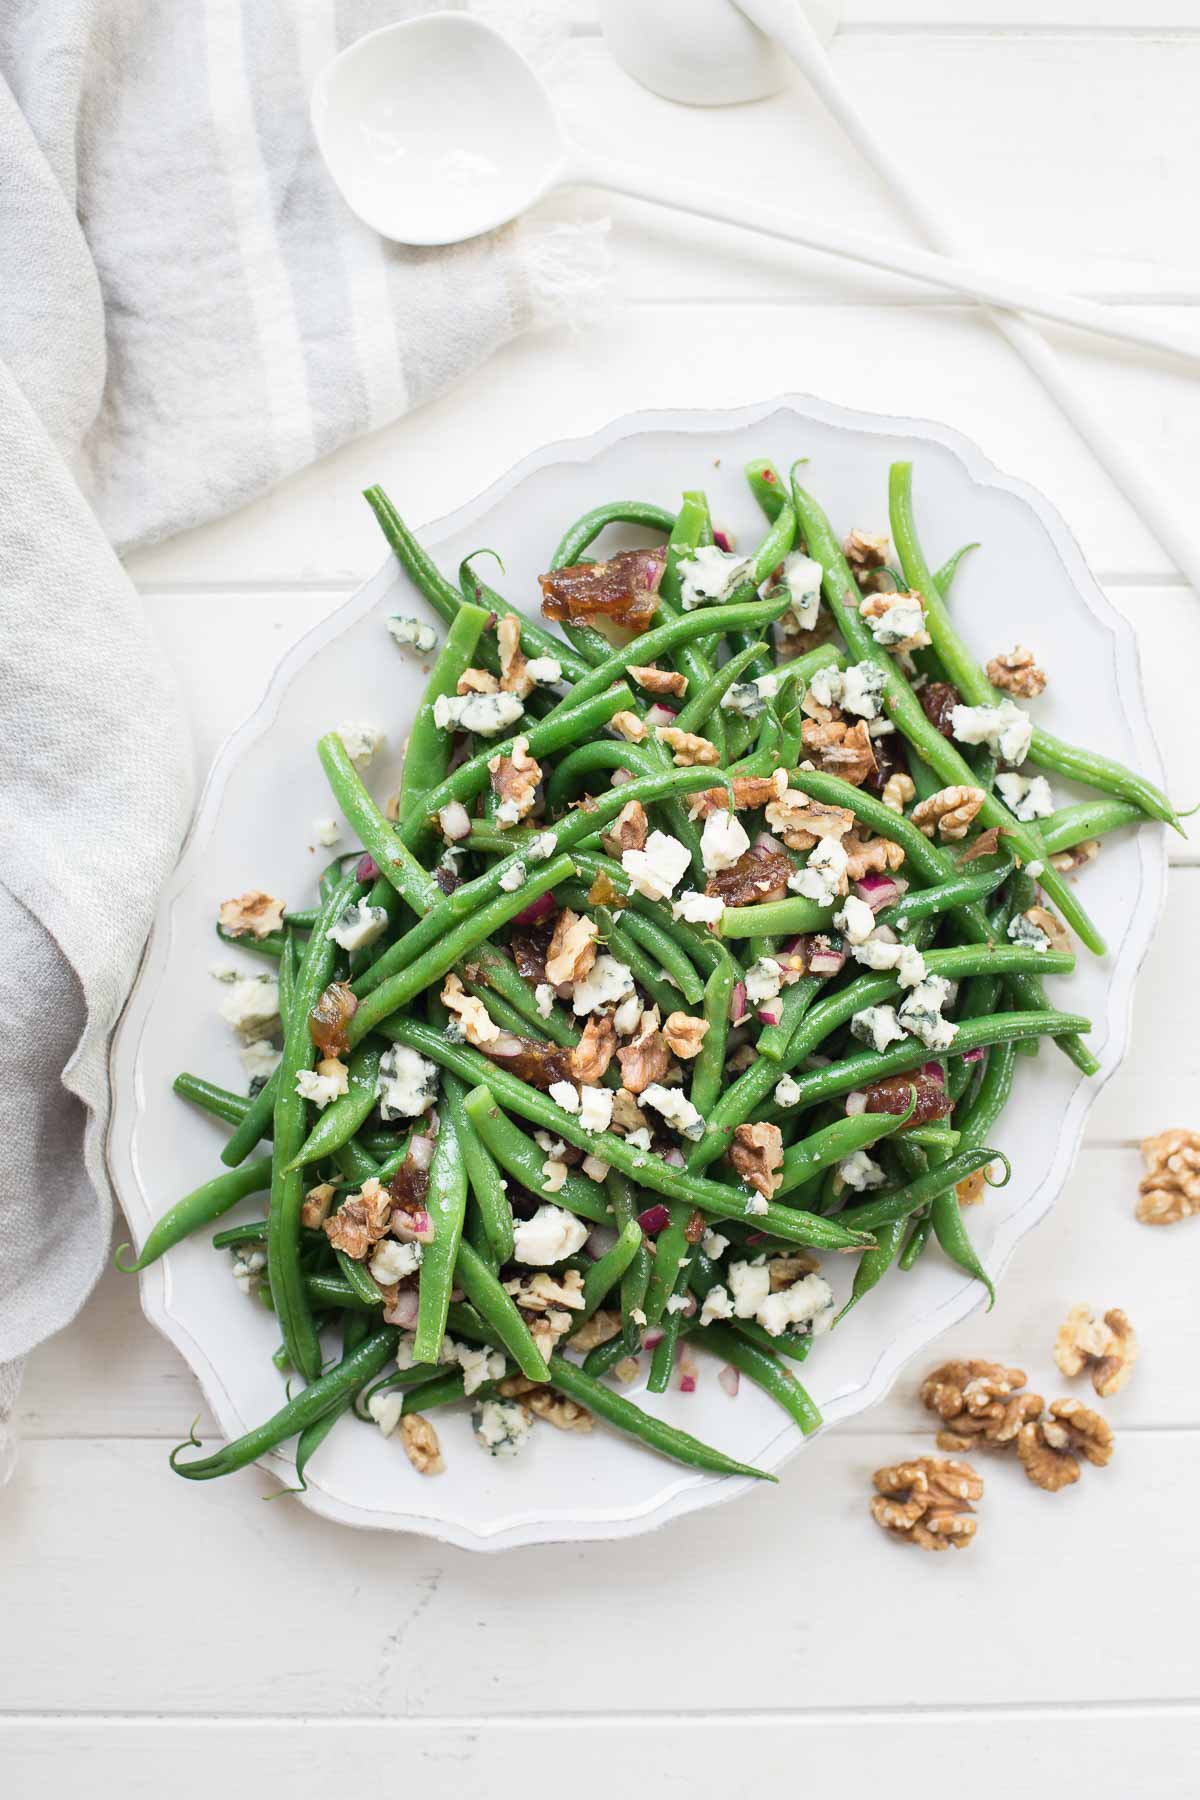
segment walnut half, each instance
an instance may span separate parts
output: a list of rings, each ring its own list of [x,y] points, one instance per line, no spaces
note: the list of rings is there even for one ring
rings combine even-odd
[[[1063,1374],[1072,1377],[1089,1370],[1096,1394],[1105,1398],[1112,1397],[1126,1385],[1139,1349],[1137,1337],[1126,1315],[1119,1309],[1109,1309],[1101,1320],[1092,1318],[1089,1307],[1082,1304],[1072,1308],[1057,1335],[1054,1351],[1055,1361]]]
[[[399,1429],[402,1446],[414,1468],[422,1475],[435,1475],[444,1471],[445,1465],[441,1454],[438,1436],[433,1426],[419,1413],[403,1415],[400,1420]]]
[[[926,1457],[875,1471],[873,1479],[877,1492],[871,1502],[871,1514],[880,1527],[894,1536],[930,1552],[967,1547],[975,1533],[978,1522],[971,1503],[983,1497],[983,1481],[968,1463]]]
[[[1200,1133],[1178,1129],[1169,1130],[1144,1140],[1141,1145],[1148,1172],[1140,1184],[1136,1213],[1139,1222],[1154,1225],[1167,1225],[1200,1213]]]
[[[921,1386],[920,1395],[923,1404],[943,1421],[936,1440],[940,1449],[960,1451],[977,1444],[1001,1449],[1016,1441],[1021,1427],[1041,1414],[1043,1403],[1041,1396],[1019,1391],[1024,1389],[1026,1378],[1024,1370],[974,1360],[949,1362],[932,1371]]]
[[[1055,1492],[1078,1481],[1080,1473],[1079,1455],[1096,1466],[1104,1466],[1112,1459],[1113,1430],[1100,1415],[1073,1398],[1053,1402],[1045,1419],[1027,1421],[1020,1428],[1017,1440],[1018,1455],[1028,1479],[1045,1491]]]

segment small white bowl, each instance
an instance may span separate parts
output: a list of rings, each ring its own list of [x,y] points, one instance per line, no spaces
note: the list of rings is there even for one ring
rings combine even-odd
[[[952,603],[968,640],[981,655],[1028,641],[1056,677],[1033,711],[1049,727],[1157,776],[1161,770],[1143,699],[1133,632],[1102,595],[1062,519],[1037,491],[998,472],[970,442],[942,425],[856,413],[805,396],[723,411],[683,411],[627,416],[589,437],[539,449],[489,490],[420,534],[439,564],[452,574],[463,554],[491,544],[505,557],[504,590],[527,605],[560,531],[593,504],[619,493],[674,504],[683,487],[707,485],[720,523],[750,542],[762,527],[740,471],[750,457],[811,458],[810,484],[839,529],[885,527],[887,464],[911,457],[922,536],[935,564],[968,539],[982,541],[957,578]],[[319,866],[307,847],[310,820],[332,810],[313,748],[319,733],[349,718],[383,723],[389,746],[370,776],[377,795],[389,793],[423,677],[417,659],[393,649],[382,624],[389,611],[424,612],[390,556],[374,579],[287,655],[258,709],[216,759],[184,857],[163,895],[145,962],[114,1044],[110,1167],[137,1241],[172,1201],[215,1172],[223,1131],[171,1095],[170,1079],[184,1067],[240,1090],[244,1080],[208,969],[220,948],[212,930],[218,900],[256,884],[304,904]],[[755,1484],[688,1472],[599,1427],[586,1438],[539,1428],[522,1457],[494,1462],[477,1449],[461,1409],[437,1417],[448,1468],[437,1480],[417,1477],[395,1442],[346,1419],[314,1457],[302,1503],[346,1524],[412,1531],[474,1549],[628,1536],[749,1491]],[[1013,1160],[1013,1179],[971,1215],[972,1237],[996,1279],[1021,1237],[1047,1213],[1071,1168],[1091,1102],[1125,1050],[1136,971],[1155,928],[1166,880],[1163,832],[1154,828],[1112,838],[1080,884],[1112,951],[1102,962],[1082,954],[1074,977],[1049,984],[1091,1019],[1101,1075],[1089,1082],[1049,1046],[1019,1071],[1014,1098],[995,1136]],[[279,1333],[270,1315],[241,1296],[203,1232],[142,1275],[143,1308],[192,1365],[223,1431],[234,1438],[282,1405],[285,1385],[270,1361]],[[981,1290],[933,1250],[908,1277],[887,1281],[815,1350],[802,1375],[832,1428],[880,1399],[905,1363],[981,1302]],[[746,1381],[734,1401],[718,1386],[716,1360],[703,1355],[698,1392],[645,1399],[653,1412],[774,1473],[802,1448],[798,1431]],[[282,1483],[294,1478],[291,1445],[262,1461]],[[826,1259],[837,1291],[849,1288],[851,1258]],[[230,1217],[261,1215],[261,1196]]]

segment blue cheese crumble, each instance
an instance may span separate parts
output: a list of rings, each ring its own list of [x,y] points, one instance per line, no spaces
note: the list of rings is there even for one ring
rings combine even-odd
[[[692,557],[679,560],[678,571],[681,583],[680,599],[683,611],[690,611],[702,606],[724,602],[739,584],[751,576],[753,569],[753,559],[736,553],[723,551],[716,545],[698,546]]]
[[[519,721],[524,715],[524,705],[516,695],[504,692],[486,694],[470,693],[463,695],[440,695],[434,701],[434,722],[439,730],[456,729],[486,737],[495,737]]]
[[[657,1082],[652,1082],[639,1095],[639,1104],[650,1106],[662,1116],[666,1123],[694,1142],[702,1137],[704,1132],[704,1121],[702,1116],[680,1088],[668,1088]]]
[[[473,1414],[473,1426],[479,1446],[493,1457],[512,1457],[518,1455],[528,1441],[532,1424],[532,1414],[516,1400],[489,1400],[476,1405]]]
[[[852,665],[844,672],[840,705],[844,711],[872,720],[880,715],[882,708],[882,697],[885,680],[884,671],[873,663],[864,661]]]
[[[355,767],[361,773],[371,762],[384,742],[384,732],[372,724],[360,722],[348,722],[335,727],[335,734],[340,738],[348,756]]]
[[[438,1086],[438,1071],[436,1065],[409,1047],[394,1044],[380,1059],[376,1090],[382,1118],[386,1123],[398,1118],[414,1118],[430,1110],[435,1103]]]
[[[961,743],[969,745],[988,745],[1005,763],[1019,766],[1027,757],[1032,738],[1032,720],[1011,700],[1006,698],[997,704],[976,706],[956,705],[951,712],[951,727],[954,738]]]
[[[577,1016],[582,1016],[621,1001],[635,990],[630,968],[608,953],[600,953],[596,958],[590,971],[574,984],[572,999],[573,1012]]]
[[[856,1191],[863,1191],[885,1185],[886,1177],[883,1168],[861,1148],[838,1164],[838,1173],[844,1185]]]
[[[901,1041],[906,1034],[899,1023],[895,1008],[889,1005],[880,1005],[863,1009],[853,1015],[850,1024],[851,1034],[860,1041],[871,1045],[877,1052],[882,1053],[892,1043]]]
[[[787,885],[790,890],[823,905],[831,905],[836,901],[844,886],[849,855],[840,842],[833,838],[822,838],[812,849],[806,866],[789,877]]]
[[[996,785],[1009,808],[1019,822],[1032,822],[1040,818],[1049,817],[1055,810],[1055,803],[1048,781],[1042,776],[1026,777],[1015,770],[997,775]]]
[[[397,645],[414,649],[420,654],[430,654],[438,648],[439,634],[430,624],[410,616],[393,615],[387,619],[387,630]]]
[[[915,1037],[933,1052],[948,1049],[958,1034],[958,1025],[942,1017],[942,1009],[950,999],[953,991],[950,983],[943,976],[928,976],[911,991],[899,1009],[899,1022],[908,1034]]]
[[[661,900],[669,897],[690,865],[690,853],[680,840],[656,829],[650,835],[643,850],[629,849],[622,853],[621,862],[635,889],[649,900]]]
[[[800,551],[792,551],[785,557],[782,572],[782,584],[789,596],[789,606],[780,623],[793,632],[812,630],[816,625],[820,606],[823,571],[821,564]]]
[[[364,898],[347,907],[327,933],[327,938],[349,952],[363,949],[376,942],[387,928],[388,916],[386,909],[371,905]]]
[[[1019,914],[1011,920],[1007,932],[1008,938],[1016,944],[1030,947],[1040,953],[1048,951],[1052,946],[1048,935],[1039,925],[1024,914]]]

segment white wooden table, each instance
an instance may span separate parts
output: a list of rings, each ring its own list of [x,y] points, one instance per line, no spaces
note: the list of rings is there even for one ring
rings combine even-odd
[[[992,1315],[967,1322],[942,1348],[1025,1364],[1043,1392],[1064,1391],[1049,1357],[1056,1325],[1073,1301],[1126,1307],[1144,1344],[1132,1386],[1108,1408],[1119,1434],[1115,1461],[1058,1498],[1035,1491],[1009,1463],[990,1462],[979,1540],[967,1554],[933,1559],[888,1543],[865,1514],[871,1470],[930,1445],[911,1372],[880,1408],[813,1447],[777,1490],[636,1542],[481,1557],[338,1529],[285,1502],[263,1507],[273,1485],[254,1472],[199,1491],[171,1477],[165,1459],[198,1405],[191,1375],[142,1320],[131,1284],[109,1275],[78,1322],[32,1361],[24,1393],[22,1466],[0,1503],[4,1604],[0,1643],[0,1788],[8,1795],[191,1796],[345,1792],[357,1781],[434,1800],[464,1792],[730,1794],[838,1782],[837,1792],[924,1795],[950,1783],[980,1800],[1010,1792],[1192,1795],[1200,1686],[1196,1277],[1200,1274],[1200,1223],[1154,1232],[1133,1222],[1140,1136],[1169,1125],[1200,1125],[1196,845],[1174,840],[1167,914],[1141,983],[1131,1054],[1095,1109],[1084,1152],[1052,1218],[1019,1251]],[[254,703],[279,655],[380,563],[382,546],[358,490],[379,478],[414,519],[440,515],[547,438],[574,435],[636,406],[736,403],[799,387],[854,405],[950,420],[1057,501],[1117,605],[1134,621],[1175,797],[1198,798],[1195,726],[1200,600],[1187,592],[1030,377],[976,313],[896,282],[628,205],[613,208],[621,304],[595,327],[520,341],[462,388],[232,518],[137,559],[147,610],[178,671],[202,766]],[[1200,16],[1191,0],[853,0],[835,55],[979,245],[1096,265],[1092,291],[1126,302],[1198,306],[1195,188],[1200,156]],[[799,91],[750,109],[695,113],[658,103],[619,74],[578,0],[579,25],[560,86],[580,131],[702,180],[768,183],[863,227],[900,230],[888,200]],[[1196,505],[1200,420],[1195,381],[1151,356],[1113,355],[1062,335],[1063,351],[1137,450]],[[1161,270],[1191,261],[1197,278],[1164,284]]]

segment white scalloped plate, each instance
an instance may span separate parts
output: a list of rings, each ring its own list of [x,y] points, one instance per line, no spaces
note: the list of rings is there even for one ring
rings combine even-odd
[[[740,471],[750,457],[810,458],[812,486],[838,528],[885,529],[887,465],[899,456],[914,460],[918,519],[935,563],[967,539],[982,541],[955,582],[954,610],[980,655],[1029,641],[1056,677],[1034,711],[1047,726],[1158,776],[1160,767],[1143,700],[1133,632],[1102,595],[1063,521],[1040,493],[998,472],[971,442],[939,424],[858,414],[806,396],[732,410],[633,414],[586,438],[542,448],[485,493],[421,534],[437,561],[452,574],[462,554],[492,545],[505,557],[504,591],[531,606],[538,575],[564,526],[590,506],[618,495],[672,502],[685,486],[707,486],[718,521],[749,542],[762,527]],[[215,1170],[221,1130],[170,1095],[170,1077],[185,1067],[240,1090],[241,1074],[228,1029],[217,1020],[212,921],[220,897],[260,884],[301,904],[311,896],[316,859],[306,844],[312,819],[331,810],[313,746],[322,729],[355,717],[386,725],[389,750],[370,774],[378,794],[388,793],[423,676],[416,660],[393,649],[382,626],[389,610],[422,610],[390,558],[374,579],[287,655],[257,710],[216,759],[182,861],[164,893],[143,967],[113,1047],[115,1104],[108,1152],[117,1188],[138,1242],[167,1205]],[[585,1438],[538,1429],[523,1457],[497,1461],[480,1454],[461,1410],[438,1418],[448,1470],[436,1480],[417,1477],[394,1440],[344,1420],[313,1459],[303,1504],[346,1524],[417,1532],[474,1549],[631,1535],[746,1492],[754,1483],[689,1473],[602,1429]],[[1091,1015],[1102,1074],[1089,1083],[1050,1048],[1019,1070],[1016,1092],[995,1136],[1013,1158],[1013,1180],[971,1218],[973,1236],[993,1277],[1000,1277],[1019,1239],[1046,1214],[1069,1173],[1092,1100],[1125,1051],[1135,976],[1155,926],[1166,880],[1163,833],[1153,828],[1114,839],[1083,879],[1087,904],[1112,947],[1103,962],[1084,956],[1069,986],[1071,1008]],[[142,1306],[194,1369],[223,1431],[235,1438],[281,1405],[284,1385],[269,1359],[278,1337],[270,1315],[241,1296],[203,1233],[142,1275]],[[980,1303],[980,1290],[933,1252],[903,1281],[890,1281],[816,1349],[803,1374],[830,1428],[879,1400],[905,1363]],[[653,1411],[765,1469],[778,1472],[802,1445],[797,1431],[749,1384],[731,1401],[705,1357],[697,1394],[646,1399]],[[273,1452],[262,1464],[283,1483],[294,1475],[291,1455]],[[852,1277],[848,1258],[829,1258],[839,1293]]]

